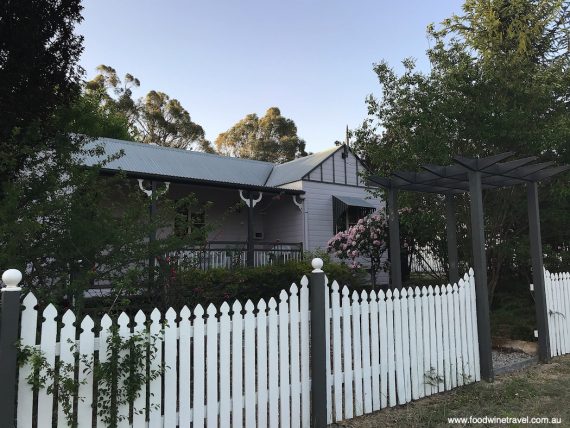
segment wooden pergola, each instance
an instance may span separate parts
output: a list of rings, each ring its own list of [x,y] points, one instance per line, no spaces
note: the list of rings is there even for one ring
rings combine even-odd
[[[482,191],[502,188],[522,184],[527,185],[527,195],[531,252],[539,346],[539,360],[546,363],[550,357],[547,307],[546,303],[537,183],[569,169],[570,166],[553,166],[553,162],[535,163],[537,157],[530,157],[502,162],[514,155],[511,151],[503,154],[482,158],[469,158],[458,156],[453,158],[454,164],[448,166],[426,165],[422,166],[423,172],[396,172],[388,177],[371,176],[368,180],[379,185],[387,190],[388,216],[390,235],[391,279],[393,287],[402,287],[399,222],[397,195],[400,190],[441,194],[445,196],[446,203],[447,237],[450,283],[459,281],[456,227],[456,207],[455,194],[469,193],[472,234],[472,246],[476,284],[476,300],[481,378],[491,382],[494,376],[492,358],[484,227],[484,217]]]

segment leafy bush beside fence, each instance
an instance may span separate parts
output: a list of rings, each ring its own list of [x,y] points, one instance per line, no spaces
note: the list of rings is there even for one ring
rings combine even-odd
[[[130,307],[141,308],[145,311],[158,307],[162,309],[170,307],[179,309],[186,305],[190,307],[200,304],[206,306],[211,303],[218,307],[224,302],[233,303],[236,299],[244,302],[248,300],[257,301],[262,298],[266,299],[278,295],[284,284],[292,284],[311,271],[310,261],[293,261],[282,264],[251,268],[244,267],[231,270],[221,268],[208,270],[192,269],[176,271],[165,285],[165,301],[153,301],[137,296],[132,296],[115,305],[115,309],[128,311]],[[327,263],[327,275],[340,283],[348,285],[352,289],[361,290],[367,286],[365,272],[359,270],[355,271],[342,264]],[[91,299],[87,304],[87,312],[107,311],[112,301],[112,297]]]
[[[177,291],[184,302],[194,299],[196,303],[208,302],[218,305],[225,301],[232,301],[236,300],[245,301],[249,299],[256,301],[262,298],[269,298],[278,294],[285,284],[290,284],[299,280],[303,275],[307,275],[312,269],[307,261],[296,261],[279,265],[267,266],[256,268],[243,268],[234,270],[216,269],[205,271],[195,271],[181,273]],[[366,286],[364,275],[358,272],[353,272],[345,265],[329,263],[327,267],[327,276],[356,289],[361,289]]]

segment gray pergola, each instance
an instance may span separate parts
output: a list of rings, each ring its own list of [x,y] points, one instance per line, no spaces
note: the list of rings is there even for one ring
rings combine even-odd
[[[482,378],[488,381],[493,381],[493,372],[485,245],[482,191],[502,188],[526,183],[528,205],[529,227],[539,346],[539,361],[546,362],[550,359],[548,324],[548,315],[546,306],[537,183],[569,169],[570,166],[552,166],[553,162],[534,163],[536,156],[504,162],[514,153],[509,152],[484,158],[468,158],[457,156],[453,158],[454,164],[449,166],[426,165],[422,166],[423,172],[395,172],[389,177],[372,176],[368,180],[379,185],[387,190],[388,217],[390,234],[391,280],[394,287],[402,288],[399,223],[397,196],[399,190],[441,194],[445,196],[446,204],[448,257],[449,261],[449,279],[452,284],[459,281],[456,228],[456,203],[454,195],[469,192],[473,251],[476,291],[477,324],[479,336],[479,350],[481,373]]]

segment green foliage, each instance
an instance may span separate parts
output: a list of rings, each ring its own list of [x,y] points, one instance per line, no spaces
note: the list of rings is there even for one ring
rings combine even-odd
[[[83,49],[83,38],[74,32],[74,26],[82,21],[80,0],[50,0],[35,2],[23,2],[16,0],[3,1],[0,11],[0,149],[0,203],[4,192],[4,183],[13,179],[18,171],[29,166],[30,160],[37,152],[58,149],[67,151],[67,146],[53,137],[58,132],[51,119],[58,109],[71,103],[78,93],[82,69],[77,63]]]
[[[117,326],[113,326],[107,340],[106,362],[97,361],[93,365],[92,360],[83,358],[88,367],[92,367],[94,381],[97,385],[97,413],[108,427],[115,428],[119,422],[129,418],[129,415],[119,415],[117,409],[124,404],[132,406],[141,393],[141,389],[151,381],[164,374],[165,366],[147,370],[149,364],[157,354],[161,345],[159,335],[152,336],[148,340],[146,332],[134,334],[126,339],[122,338],[119,334]],[[145,412],[146,408],[133,408],[133,414],[141,414]]]
[[[162,375],[165,370],[164,366],[154,369],[146,369],[159,351],[160,335],[155,335],[148,338],[146,332],[136,333],[125,339],[120,336],[117,326],[114,324],[106,341],[107,349],[104,363],[84,354],[80,355],[75,344],[70,347],[74,350],[74,363],[63,363],[58,359],[53,366],[48,362],[43,352],[34,346],[19,346],[19,367],[29,363],[32,370],[26,380],[34,392],[46,388],[47,394],[55,395],[63,411],[69,427],[78,427],[74,413],[73,404],[74,397],[81,401],[86,398],[78,396],[78,386],[87,384],[86,379],[80,382],[76,374],[76,363],[81,361],[85,367],[84,372],[93,374],[93,382],[97,387],[97,395],[94,403],[98,415],[108,428],[117,428],[118,422],[129,419],[129,415],[118,415],[117,409],[124,404],[132,406],[141,393],[142,387]],[[149,409],[143,408],[133,408],[133,414],[144,414]]]
[[[358,220],[357,224],[350,227],[345,231],[339,232],[329,240],[327,248],[328,252],[343,260],[350,260],[350,269],[356,269],[362,267],[361,261],[364,259],[368,262],[371,273],[372,286],[376,286],[376,273],[382,269],[387,271],[387,263],[383,258],[384,254],[387,250],[388,230],[386,219],[382,213],[378,212]]]
[[[169,269],[170,279],[166,292],[166,299],[169,306],[179,309],[185,305],[192,307],[198,304],[205,306],[213,302],[217,307],[225,301],[231,304],[234,300],[240,300],[243,304],[249,299],[255,302],[262,298],[267,299],[272,297],[277,299],[281,290],[289,288],[291,284],[296,283],[299,287],[301,278],[305,275],[309,275],[312,270],[310,259],[254,268],[240,267],[233,269],[215,269],[203,270],[192,268],[191,266]],[[330,281],[337,280],[339,284],[348,286],[360,290],[367,286],[365,272],[359,270],[353,271],[345,265],[332,263],[325,259],[325,265],[324,269]],[[140,297],[135,294],[121,302],[117,302],[115,308],[123,310],[128,310],[135,307],[150,310],[157,305],[157,302]],[[88,311],[95,311],[108,307],[108,300],[96,298],[90,300]]]
[[[122,175],[111,177],[100,176],[98,168],[86,169],[71,158],[58,161],[40,162],[36,168],[5,187],[6,193],[0,208],[0,265],[16,267],[26,273],[26,285],[40,299],[48,296],[50,301],[60,302],[64,298],[75,303],[75,312],[81,312],[84,292],[100,281],[113,283],[112,298],[118,299],[137,290],[146,289],[149,299],[156,299],[162,290],[163,278],[159,274],[159,267],[149,267],[146,261],[201,241],[209,229],[196,230],[188,235],[169,235],[148,243],[148,236],[170,226],[178,214],[177,205],[195,206],[198,202],[191,196],[175,201],[166,197],[158,199],[156,213],[151,217],[148,213],[149,200],[138,188],[138,184]],[[97,147],[89,152],[100,153]],[[86,148],[78,153],[85,154]]]
[[[136,99],[133,96],[133,89],[140,87],[140,81],[130,74],[126,74],[123,81],[119,78],[114,68],[101,64],[97,69],[99,73],[95,78],[85,84],[85,94],[98,100],[99,108],[112,113],[112,115],[127,123],[130,136],[137,141],[171,147],[186,149],[197,148],[207,152],[213,152],[211,145],[204,137],[204,131],[201,126],[193,122],[188,112],[177,99],[172,99],[165,93],[153,90],[149,91],[145,97]]]
[[[528,288],[528,282],[510,278],[503,278],[504,284],[496,293],[491,308],[491,329],[493,337],[530,341],[534,341],[534,329],[536,328],[535,303],[532,294]]]
[[[221,154],[243,158],[253,159],[277,163],[283,163],[307,155],[305,148],[305,142],[297,136],[297,128],[293,120],[285,118],[277,107],[271,107],[261,119],[255,114],[249,114],[227,131],[218,136],[215,143],[218,150]]]
[[[82,50],[82,38],[73,27],[82,20],[80,2],[53,0],[30,3],[8,0],[0,10],[0,139],[2,151],[0,162],[0,265],[18,268],[25,273],[26,285],[39,298],[48,296],[58,304],[64,299],[75,304],[76,314],[82,311],[84,292],[98,282],[113,283],[112,297],[117,302],[130,293],[145,291],[148,299],[161,298],[165,280],[159,267],[145,266],[147,261],[202,240],[207,229],[184,236],[170,236],[147,243],[149,236],[170,227],[177,215],[177,203],[166,197],[157,202],[158,208],[152,219],[148,216],[149,204],[133,182],[121,175],[111,178],[102,176],[99,169],[115,157],[102,152],[102,148],[86,149],[89,137],[107,136],[118,138],[148,137],[179,146],[183,141],[200,140],[203,136],[202,128],[191,122],[188,114],[177,101],[157,92],[151,92],[144,103],[133,99],[130,88],[141,84],[132,76],[126,75],[124,87],[111,67],[102,67],[100,78],[81,86],[83,71],[77,63]],[[102,160],[97,167],[86,170],[79,161],[87,155],[100,155]]]
[[[95,138],[98,137],[104,137],[128,140],[132,140],[135,138],[131,133],[127,119],[123,114],[111,105],[103,103],[102,96],[99,92],[83,90],[79,97],[68,107],[60,109],[56,116],[57,126],[62,132],[80,134]]]
[[[63,363],[58,359],[53,366],[48,362],[43,352],[38,348],[31,346],[19,346],[18,363],[20,367],[26,363],[30,365],[32,369],[26,380],[36,394],[40,390],[46,388],[47,395],[48,394],[57,396],[58,403],[61,406],[67,421],[68,426],[77,427],[77,422],[73,413],[73,400],[76,395],[81,402],[84,398],[78,396],[78,389],[80,385],[86,385],[86,380],[79,382],[75,377],[75,363]],[[74,351],[74,358],[77,359],[76,344],[71,346]]]
[[[355,148],[377,174],[388,175],[397,170],[417,170],[423,164],[449,164],[454,155],[483,156],[514,150],[519,157],[535,155],[546,161],[570,163],[570,125],[568,105],[568,88],[570,84],[570,55],[568,51],[569,2],[556,0],[531,0],[499,1],[467,0],[463,7],[463,14],[446,20],[437,28],[433,25],[427,27],[432,46],[427,52],[432,67],[425,73],[417,70],[412,59],[403,60],[404,70],[399,76],[385,61],[373,66],[382,87],[382,98],[368,97],[367,102],[369,115],[361,127],[354,132],[356,140]],[[529,273],[526,202],[524,188],[511,188],[484,193],[484,201],[491,297],[506,266],[524,276]],[[569,267],[570,226],[567,214],[569,206],[567,176],[561,176],[539,192],[543,221],[543,239],[547,266],[551,260],[561,267]],[[417,236],[419,243],[433,247],[443,261],[446,256],[443,245],[445,208],[442,198],[431,195],[401,195],[400,204],[411,208],[415,217],[409,225]],[[460,253],[465,261],[469,254],[468,199],[460,197],[458,211]]]

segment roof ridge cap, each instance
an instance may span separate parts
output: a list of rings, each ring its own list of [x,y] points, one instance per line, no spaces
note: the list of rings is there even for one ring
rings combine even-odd
[[[156,144],[152,144],[134,141],[124,140],[106,137],[100,137],[93,140],[94,144],[95,143],[100,140],[109,140],[127,144],[133,146],[138,145],[142,145],[150,147],[155,150],[160,150],[184,153],[188,155],[195,155],[209,157],[215,157],[234,160],[243,162],[258,163],[269,165],[273,168],[277,165],[271,162],[252,159],[229,156],[192,150],[183,149],[171,147],[163,146]]]
[[[275,164],[276,167],[284,166],[298,161],[305,160],[314,156],[326,153],[331,152],[337,151],[341,146],[335,146],[328,149],[322,150],[318,152],[313,153],[309,155],[300,157],[284,163],[279,164]]]

